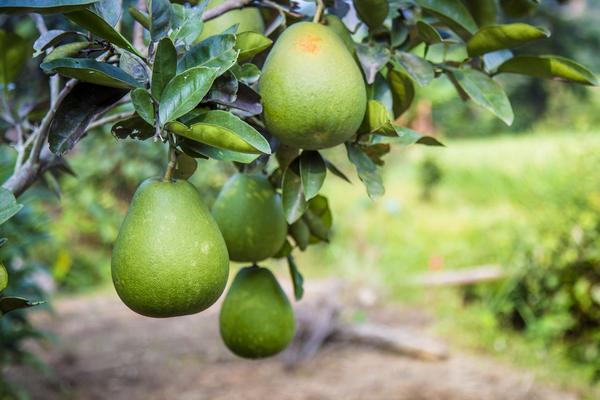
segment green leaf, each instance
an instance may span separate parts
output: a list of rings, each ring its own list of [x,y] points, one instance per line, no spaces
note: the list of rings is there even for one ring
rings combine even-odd
[[[498,9],[497,0],[465,0],[465,3],[471,14],[479,26],[485,26],[495,24],[497,19]]]
[[[443,147],[444,145],[436,139],[430,136],[423,135],[413,130],[395,125],[393,126],[396,132],[396,136],[390,136],[374,135],[371,141],[372,144],[397,144],[403,146],[407,146],[415,144],[421,144],[431,146],[438,146]]]
[[[354,144],[346,143],[346,147],[349,160],[355,165],[360,180],[365,184],[369,197],[373,199],[384,194],[385,190],[383,184],[382,179],[377,169],[377,166],[359,146]]]
[[[96,35],[104,39],[117,46],[127,50],[141,57],[143,57],[128,40],[108,23],[95,13],[89,10],[81,10],[79,11],[71,12],[65,15],[69,19],[76,24]]]
[[[234,75],[237,80],[247,85],[251,85],[257,82],[260,76],[261,72],[259,68],[255,64],[247,63],[242,65],[236,64],[232,66],[230,70]]]
[[[522,23],[512,23],[514,24],[496,25],[491,25],[481,29],[468,41],[467,46],[468,54],[472,57],[499,50],[510,49],[523,45],[529,42],[550,36],[549,32],[545,29]]]
[[[424,9],[432,14],[442,18],[443,19],[457,25],[469,33],[473,34],[477,29],[477,25],[468,10],[462,2],[458,0],[417,0],[416,2]]]
[[[124,139],[129,137],[133,139],[144,140],[151,138],[155,135],[155,130],[154,126],[150,125],[140,117],[137,115],[127,118],[116,123],[112,126],[111,131],[114,136],[120,139]]]
[[[303,217],[303,219],[307,224],[311,232],[310,243],[314,244],[323,241],[328,242],[333,221],[332,215],[327,198],[321,195],[318,195],[308,202],[308,207]]]
[[[217,160],[249,164],[258,158],[259,154],[242,153],[215,147],[205,144],[183,138],[182,147],[191,150],[200,155],[209,158]]]
[[[193,158],[184,153],[177,156],[177,163],[174,175],[176,179],[182,179],[187,180],[193,175],[197,168],[197,161]]]
[[[132,6],[128,8],[128,11],[132,18],[139,23],[146,29],[149,30],[150,28],[150,20],[149,16],[145,13]]]
[[[288,265],[293,285],[294,291],[294,296],[297,301],[301,300],[304,294],[303,283],[304,282],[303,277],[299,271],[294,258],[292,254],[288,254],[287,257]]]
[[[49,147],[52,152],[60,155],[69,150],[73,147],[85,132],[90,121],[100,114],[104,112],[117,101],[121,99],[128,91],[120,89],[105,87],[79,81],[63,101],[58,109],[50,126],[49,133]]]
[[[397,52],[393,60],[394,68],[400,71],[404,70],[406,72],[421,86],[425,86],[433,80],[435,76],[432,65],[426,60],[411,53],[403,52]]]
[[[33,45],[33,49],[36,50],[32,57],[36,57],[43,53],[45,50],[58,44],[63,40],[69,38],[76,38],[85,40],[88,38],[82,33],[74,31],[53,30],[49,30],[41,35],[36,40]]]
[[[168,0],[150,0],[149,8],[150,14],[150,33],[152,42],[157,42],[162,38],[166,36],[171,26],[171,16],[172,12],[171,5]]]
[[[183,42],[185,46],[189,46],[193,44],[199,36],[203,28],[203,24],[201,16],[207,3],[203,2],[199,7],[188,8],[178,4],[172,4],[172,8],[173,12],[172,17],[172,27],[173,31],[170,35],[171,39],[175,42],[179,41]]]
[[[316,196],[323,185],[326,175],[327,168],[325,162],[319,152],[317,151],[304,150],[300,156],[300,174],[304,193],[306,200],[310,200]]]
[[[152,77],[151,90],[153,97],[160,98],[165,87],[175,76],[177,71],[177,54],[173,42],[168,38],[162,38],[158,45],[152,71]]]
[[[325,162],[328,170],[334,175],[344,180],[349,183],[352,183],[348,177],[337,167],[331,162],[329,160],[325,159],[324,160]]]
[[[248,61],[254,57],[257,54],[265,50],[272,45],[273,41],[265,36],[256,32],[248,31],[240,33],[236,36],[236,43],[234,48],[239,51],[238,62],[243,62]]]
[[[131,97],[133,105],[137,114],[149,124],[154,126],[155,118],[155,113],[154,104],[151,95],[146,89],[138,88],[131,92]]]
[[[293,247],[289,240],[286,238],[285,242],[275,255],[273,255],[273,258],[280,259],[280,258],[284,258],[291,254],[293,250]]]
[[[294,240],[299,249],[303,251],[308,247],[309,243],[310,236],[311,234],[308,226],[303,219],[300,219],[295,222],[289,226],[289,234]]]
[[[381,102],[374,100],[368,100],[367,106],[364,118],[359,130],[360,134],[367,134],[378,133],[384,135],[395,135],[395,131],[392,125],[387,109]]]
[[[30,54],[29,45],[28,41],[16,34],[0,30],[0,85],[6,86],[9,83],[14,81],[23,69]]]
[[[148,67],[144,60],[136,55],[128,51],[123,49],[119,49],[119,62],[118,66],[125,72],[136,80],[141,86],[146,87],[150,80],[149,73],[150,72]]]
[[[417,23],[417,32],[419,36],[425,43],[429,44],[442,43],[443,39],[437,30],[431,25],[423,21],[419,20]]]
[[[509,100],[504,90],[500,84],[484,73],[474,69],[466,68],[459,70],[454,70],[453,73],[461,87],[475,103],[490,111],[508,125],[510,126],[514,119],[514,114]]]
[[[366,23],[371,30],[372,30],[381,26],[385,20],[388,14],[389,8],[387,0],[353,0],[354,7],[360,20]]]
[[[18,204],[15,197],[11,191],[5,188],[0,186],[0,226],[20,211],[23,206],[22,204]]]
[[[597,77],[589,70],[583,66],[569,59],[557,56],[546,55],[540,56],[517,56],[505,62],[497,69],[498,73],[512,73],[544,78],[549,79],[554,79],[573,82],[581,84],[594,86],[598,85]]]
[[[355,46],[358,59],[363,70],[368,84],[373,84],[376,75],[381,69],[390,59],[391,55],[389,50],[384,46],[380,44],[363,44],[357,43]]]
[[[394,117],[397,118],[410,108],[415,96],[415,88],[414,81],[405,72],[393,69],[388,71],[387,78],[392,95],[393,103],[393,109]]]
[[[187,70],[173,78],[164,89],[160,99],[159,116],[160,125],[164,125],[168,122],[173,121],[189,112],[199,104],[202,99],[208,92],[217,75],[217,70],[213,68],[200,67],[196,67]]]
[[[307,208],[307,204],[302,185],[302,180],[300,174],[300,162],[299,156],[290,164],[283,174],[282,189],[282,203],[286,218],[289,224],[292,224],[299,219]]]
[[[98,2],[94,3],[91,7],[92,10],[106,21],[112,26],[116,26],[120,19],[122,14],[122,0],[99,0]]]
[[[174,122],[167,124],[166,128],[175,133],[186,138],[215,147],[236,152],[255,154],[259,153],[270,154],[271,152],[268,141],[257,131],[239,118],[228,112],[219,110],[208,111],[194,118],[192,123],[189,127],[179,122]]]
[[[350,32],[341,19],[337,16],[332,14],[324,15],[324,20],[326,25],[332,30],[341,38],[349,52],[353,54],[355,50],[355,43],[352,37]]]
[[[234,48],[235,42],[235,35],[231,34],[213,35],[194,46],[179,60],[177,67],[178,73],[198,66],[210,67],[218,69],[217,77],[222,74],[234,65],[237,57],[237,52]]]
[[[59,13],[64,13],[84,8],[99,0],[3,0],[0,4],[0,14],[9,13],[7,14],[17,13],[21,14],[30,13],[48,14]]]
[[[385,161],[383,159],[384,156],[388,154],[391,150],[391,145],[383,143],[379,143],[375,144],[361,145],[361,148],[367,155],[376,165],[381,166],[385,165]]]
[[[47,73],[58,73],[61,75],[77,79],[83,82],[88,82],[103,86],[127,89],[135,88],[141,86],[139,82],[119,68],[110,64],[91,59],[77,58],[61,58],[50,62],[41,64],[40,67]]]
[[[31,307],[46,303],[43,301],[31,301],[23,298],[17,297],[2,297],[0,300],[0,317],[1,317],[11,311],[17,310],[18,309]]]
[[[4,265],[0,262],[0,292],[4,290],[8,285],[8,273]]]
[[[55,48],[43,59],[42,63],[47,63],[60,58],[65,58],[74,56],[78,55],[80,51],[89,47],[93,44],[87,41],[85,42],[74,42],[59,46]]]

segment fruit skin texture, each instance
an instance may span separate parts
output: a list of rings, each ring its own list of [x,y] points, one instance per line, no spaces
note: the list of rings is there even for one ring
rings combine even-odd
[[[135,193],[113,249],[112,262],[112,277],[116,291],[124,303],[134,311],[145,316],[161,318],[197,313],[209,307],[220,297],[227,283],[229,268],[227,248],[220,232],[209,211],[202,201],[195,187],[183,179],[168,183],[154,177],[143,182]]]
[[[240,33],[250,31],[261,33],[263,33],[265,28],[263,19],[258,8],[250,7],[246,7],[242,9],[228,11],[220,16],[205,22],[204,23],[202,31],[196,42],[202,41],[208,37],[214,35],[219,34],[233,25],[239,24],[237,33]],[[224,2],[226,0],[210,0],[207,6],[207,9],[211,9]]]
[[[331,147],[342,143],[354,134],[362,122],[366,107],[366,89],[360,69],[337,34],[330,28],[319,24],[308,22],[300,22],[291,26],[280,36],[267,58],[259,84],[259,90],[262,97],[265,123],[269,131],[283,143],[291,146],[308,149],[318,149]]]
[[[220,333],[225,344],[233,353],[241,357],[254,359],[272,356],[287,347],[293,338],[295,331],[295,322],[292,306],[271,271],[265,268],[254,266],[242,268],[236,276],[223,303],[220,314]]]
[[[251,262],[257,262],[270,257],[277,253],[283,245],[287,232],[287,225],[280,198],[264,175],[252,174],[235,174],[226,183],[219,194],[212,208],[212,212],[227,245],[230,259],[234,261]]]

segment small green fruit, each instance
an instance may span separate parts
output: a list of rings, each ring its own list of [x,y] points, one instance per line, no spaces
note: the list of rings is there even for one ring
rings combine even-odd
[[[114,246],[112,258],[112,276],[115,288],[122,301],[135,312],[150,317],[170,317],[197,313],[211,306],[221,295],[227,282],[229,267],[227,249],[222,236],[209,211],[202,201],[195,187],[183,180],[169,182],[154,178],[144,181],[136,191]]]
[[[225,344],[232,352],[241,357],[254,359],[272,356],[287,347],[293,338],[295,331],[295,321],[291,304],[272,273],[268,269],[254,266],[241,269],[236,276],[223,303],[220,314],[220,333]]]
[[[301,22],[290,26],[278,39],[266,60],[259,84],[260,93],[262,97],[265,123],[270,133],[286,145],[307,149],[319,149],[331,147],[342,143],[354,135],[362,122],[366,107],[366,90],[360,69],[340,37],[330,28],[317,23]]]
[[[242,9],[229,11],[215,18],[205,22],[201,33],[197,40],[197,42],[201,41],[213,35],[219,34],[234,25],[239,24],[237,31],[239,33],[250,31],[254,32],[263,33],[264,31],[264,21],[258,8],[250,7],[246,7]],[[207,9],[211,9],[223,3],[226,0],[210,0],[207,6]]]
[[[266,176],[253,174],[236,174],[229,179],[220,192],[212,208],[212,212],[227,245],[230,259],[234,261],[251,262],[257,262],[273,256],[282,246],[285,240],[287,232],[287,225],[279,194],[276,193]]]

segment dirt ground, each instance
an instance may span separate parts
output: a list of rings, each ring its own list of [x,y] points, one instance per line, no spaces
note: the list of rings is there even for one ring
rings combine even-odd
[[[58,344],[35,349],[38,355],[50,365],[54,376],[47,376],[23,367],[8,369],[7,376],[28,388],[34,399],[100,399],[155,400],[164,399],[199,400],[203,399],[282,400],[358,399],[389,400],[520,400],[566,400],[577,399],[576,395],[559,391],[537,381],[533,374],[506,366],[486,357],[464,354],[452,349],[449,360],[430,362],[413,359],[361,345],[339,342],[328,343],[316,356],[293,370],[286,369],[281,357],[260,361],[243,360],[231,355],[221,342],[218,333],[218,306],[198,315],[161,320],[138,316],[126,308],[112,292],[55,301],[56,314],[36,313],[36,322],[55,332],[61,340]],[[396,306],[386,306],[369,315],[369,319],[392,325],[411,325],[428,336],[429,318],[413,310],[404,310]]]

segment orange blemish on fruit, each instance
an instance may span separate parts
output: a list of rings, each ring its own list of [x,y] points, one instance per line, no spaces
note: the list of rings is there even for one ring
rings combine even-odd
[[[305,52],[314,53],[320,49],[320,43],[323,39],[314,35],[308,35],[300,38],[297,43],[299,48]]]

